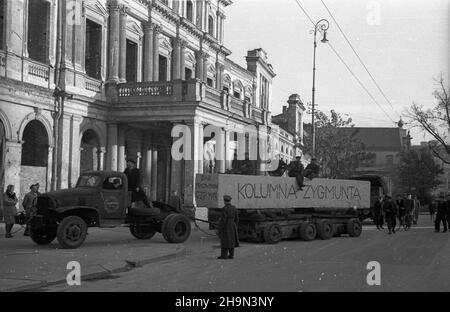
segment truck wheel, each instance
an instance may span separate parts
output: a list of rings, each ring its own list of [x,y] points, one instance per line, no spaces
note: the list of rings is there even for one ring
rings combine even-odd
[[[81,218],[77,216],[68,216],[63,219],[60,223],[57,229],[57,238],[60,245],[65,249],[75,249],[82,245],[86,238],[87,232],[87,226],[85,221]]]
[[[281,226],[275,223],[271,223],[264,228],[263,236],[265,242],[271,244],[275,244],[282,240],[282,230]]]
[[[317,234],[319,238],[323,240],[327,240],[331,238],[333,235],[333,227],[331,223],[329,221],[325,220],[319,220],[319,222],[317,224]]]
[[[47,245],[51,243],[56,237],[56,227],[35,228],[31,227],[30,230],[30,237],[34,243],[35,242],[38,245]]]
[[[316,236],[317,232],[317,231],[316,227],[314,223],[306,222],[304,222],[300,227],[300,237],[302,240],[309,241],[314,240]]]
[[[352,237],[358,237],[361,235],[362,231],[362,227],[361,223],[359,219],[350,219],[347,224],[347,233]]]
[[[133,236],[138,239],[142,240],[146,240],[150,239],[156,234],[156,230],[150,226],[140,225],[130,225],[130,231]]]
[[[170,215],[163,221],[162,230],[163,237],[170,243],[183,243],[189,238],[191,230],[191,224],[189,220],[186,216],[179,214]]]

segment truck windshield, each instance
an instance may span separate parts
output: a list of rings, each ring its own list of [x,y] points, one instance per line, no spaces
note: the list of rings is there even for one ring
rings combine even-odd
[[[77,187],[97,187],[100,183],[101,179],[99,176],[93,175],[81,175],[77,183]]]

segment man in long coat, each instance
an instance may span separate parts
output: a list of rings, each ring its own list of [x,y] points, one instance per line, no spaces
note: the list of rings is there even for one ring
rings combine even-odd
[[[234,248],[239,247],[238,228],[238,224],[239,220],[238,216],[238,212],[235,206],[231,205],[232,198],[225,194],[224,199],[225,206],[222,208],[219,229],[221,244],[221,255],[218,259],[234,259]]]
[[[398,209],[396,203],[394,202],[393,201],[391,196],[386,196],[386,200],[384,204],[383,205],[383,210],[385,214],[385,218],[388,226],[389,234],[396,233],[396,220],[398,213]]]

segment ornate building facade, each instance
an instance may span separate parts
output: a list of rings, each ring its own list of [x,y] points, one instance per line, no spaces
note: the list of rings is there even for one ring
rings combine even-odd
[[[210,170],[221,173],[229,169],[237,145],[236,134],[250,124],[263,131],[271,122],[270,111],[272,79],[276,76],[263,49],[248,51],[246,69],[227,59],[232,52],[224,46],[224,25],[226,8],[232,4],[232,0],[171,0],[167,1],[155,0],[0,0],[0,134],[1,184],[14,184],[22,198],[31,183],[39,182],[43,191],[70,187],[74,187],[80,172],[91,170],[125,170],[127,157],[135,159],[142,173],[142,184],[152,200],[165,201],[174,189],[183,195],[185,206],[195,205],[195,174]],[[196,161],[174,161],[171,156],[172,137],[171,130],[178,124],[187,125],[191,131],[192,157]],[[203,136],[206,125],[215,125],[224,130],[223,148],[218,148],[215,138]],[[205,166],[204,149],[208,142],[212,144],[212,166]]]

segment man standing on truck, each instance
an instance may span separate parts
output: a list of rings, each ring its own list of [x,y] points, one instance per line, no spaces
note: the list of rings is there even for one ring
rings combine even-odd
[[[127,177],[128,183],[128,191],[132,191],[134,195],[137,191],[137,189],[140,185],[140,172],[138,168],[136,168],[136,162],[132,159],[127,159],[127,167],[124,172],[124,173]]]
[[[301,155],[297,153],[296,158],[296,159],[289,164],[288,169],[288,173],[289,177],[295,177],[298,185],[298,190],[302,190],[305,185],[304,184],[304,177],[303,175],[304,167],[301,161]]]
[[[304,172],[304,176],[311,180],[314,178],[317,178],[319,175],[320,170],[320,166],[318,165],[317,160],[316,158],[312,158],[310,164],[307,165]]]
[[[386,220],[388,227],[389,233],[387,234],[394,234],[396,233],[395,229],[396,227],[397,209],[396,203],[392,201],[392,197],[388,195],[389,196],[386,196],[387,199],[384,205],[383,204],[383,208],[385,215]]]
[[[238,224],[239,220],[238,216],[238,212],[235,206],[231,205],[232,198],[226,194],[223,198],[225,205],[222,209],[221,214],[219,229],[221,244],[221,256],[218,257],[218,259],[234,259],[234,248],[239,247],[238,228]]]

